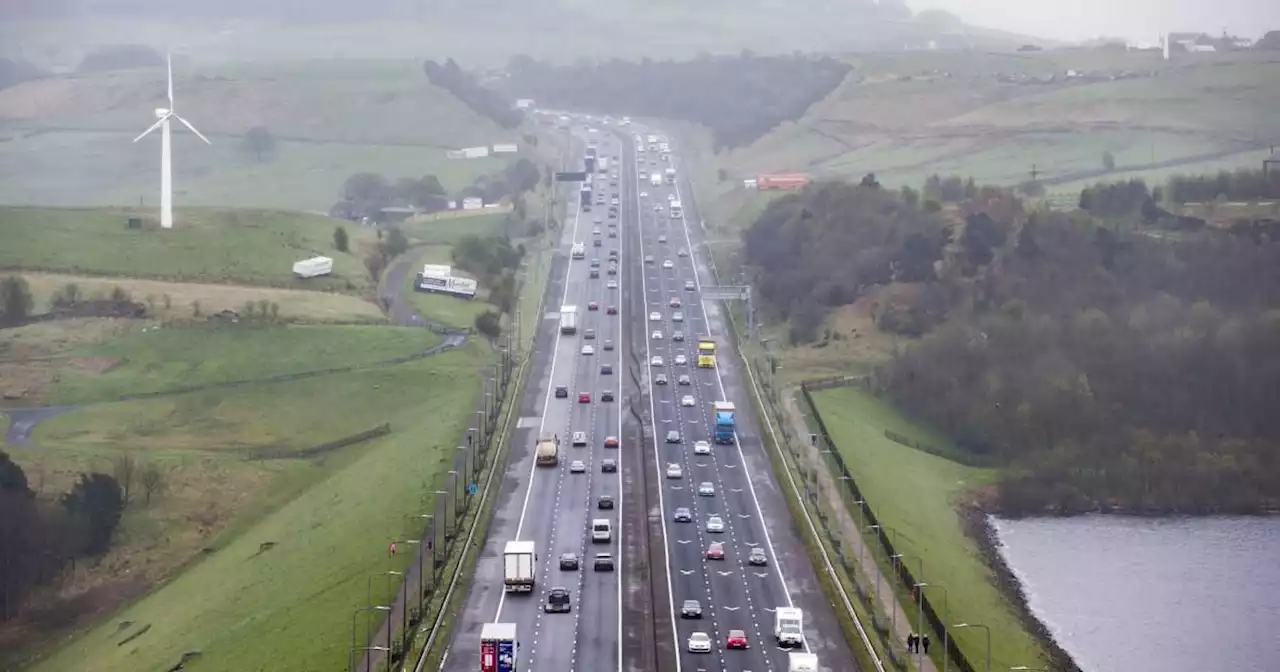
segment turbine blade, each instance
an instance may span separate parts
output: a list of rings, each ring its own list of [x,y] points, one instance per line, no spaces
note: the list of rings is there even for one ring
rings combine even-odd
[[[182,117],[175,114],[173,116],[207,144],[211,144],[211,142],[192,125]]]
[[[133,140],[133,142],[137,142],[158,128],[164,123],[168,116],[167,116],[160,119]]]
[[[174,97],[173,88],[172,69],[171,54],[167,54],[167,92],[170,110],[174,109]]]

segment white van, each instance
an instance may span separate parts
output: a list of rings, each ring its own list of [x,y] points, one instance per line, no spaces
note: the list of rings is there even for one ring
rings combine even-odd
[[[597,518],[592,521],[591,533],[592,541],[596,543],[607,543],[611,542],[611,523],[609,519]]]
[[[804,646],[803,623],[802,609],[790,607],[777,607],[775,614],[775,621],[774,634],[777,644],[782,647],[797,646]]]

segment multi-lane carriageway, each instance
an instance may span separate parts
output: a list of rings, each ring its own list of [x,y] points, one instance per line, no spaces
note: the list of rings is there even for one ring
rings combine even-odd
[[[631,139],[577,129],[576,141],[597,140],[601,156],[617,157],[619,208],[617,238],[608,238],[607,206],[583,213],[572,198],[534,358],[493,523],[442,670],[478,670],[479,632],[486,621],[517,624],[519,672],[597,672],[648,669],[638,656],[624,656],[624,645],[647,632],[662,632],[660,670],[787,671],[787,654],[773,644],[774,609],[793,605],[804,609],[807,646],[832,670],[857,669],[795,532],[760,439],[745,380],[740,377],[719,307],[699,299],[701,285],[713,282],[702,263],[702,231],[691,202],[680,197],[681,184],[656,186],[638,181],[638,171],[669,168],[654,154],[637,155]],[[537,548],[537,586],[532,595],[504,594],[502,552],[507,540],[533,540]],[[661,532],[643,540],[657,548],[666,566],[650,568],[653,585],[632,585],[635,542],[624,535],[644,534],[649,518],[661,518]],[[711,441],[713,401],[732,400],[737,408],[737,443],[713,446],[711,455],[693,455],[695,441]],[[541,434],[559,434],[562,459],[557,467],[534,467],[532,446]],[[713,334],[719,345],[718,369],[695,368],[697,335]],[[554,587],[569,588],[574,609],[568,614],[544,614],[547,592]],[[558,333],[558,305],[578,305],[582,322],[576,335]],[[612,519],[615,539],[608,545],[590,543],[589,523],[599,517]],[[687,640],[693,632],[707,632],[713,643],[711,654],[687,652]],[[618,564],[615,572],[593,572],[590,557],[608,551]],[[732,629],[746,631],[749,650],[725,650],[725,638]],[[559,570],[558,559],[563,552],[576,552],[584,562],[577,572]],[[681,619],[681,604],[690,598],[702,603],[702,619]],[[618,249],[621,262],[617,277],[604,273],[609,249]],[[757,546],[768,554],[768,566],[749,566],[746,555]],[[587,259],[570,261],[568,252],[574,241],[587,241]],[[666,206],[670,195],[684,203],[684,218],[671,219]],[[724,542],[725,560],[703,559],[712,541]],[[690,508],[694,521],[680,524],[671,519],[677,506]],[[576,430],[588,433],[588,447],[571,448],[569,438]],[[714,514],[724,521],[723,533],[707,533],[706,522]],[[681,464],[683,478],[666,479],[667,464]],[[621,450],[602,448],[606,436],[622,437]],[[596,509],[601,494],[614,497],[614,510]],[[588,277],[591,258],[602,260],[599,279]],[[604,458],[619,462],[618,473],[601,473]],[[715,496],[697,495],[701,482],[713,483]],[[569,386],[570,398],[554,398],[557,384]],[[569,473],[574,459],[587,463],[585,473]],[[681,443],[664,442],[669,430],[679,431]],[[591,247],[595,228],[601,229],[602,248]],[[592,403],[578,404],[578,392],[590,392]],[[615,392],[614,403],[599,400],[605,389]],[[680,374],[690,375],[692,385],[677,385]],[[690,362],[682,367],[672,364],[680,353]],[[580,354],[584,344],[594,345],[594,355]],[[654,355],[664,358],[662,367],[649,366]],[[680,405],[686,394],[694,397],[694,406]],[[595,341],[585,340],[585,329],[595,329]],[[678,330],[687,337],[681,343],[670,338]],[[680,297],[680,309],[669,307],[671,297]],[[666,373],[669,384],[657,384],[658,373]],[[585,310],[590,301],[598,302],[599,311]],[[645,618],[659,622],[647,631]],[[678,309],[684,321],[672,321]],[[614,373],[600,373],[606,363]]]

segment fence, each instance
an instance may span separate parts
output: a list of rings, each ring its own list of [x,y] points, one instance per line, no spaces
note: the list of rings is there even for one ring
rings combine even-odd
[[[870,502],[866,500],[831,438],[830,433],[812,398],[812,391],[853,384],[866,385],[865,379],[842,379],[843,383],[835,383],[835,379],[827,379],[820,381],[802,382],[800,386],[802,399],[807,407],[807,411],[817,426],[816,441],[828,449],[820,451],[831,474],[839,482],[836,487],[841,489],[841,500],[849,499],[844,504],[860,507],[860,532],[871,526],[880,526],[879,521]],[[962,672],[974,672],[974,668],[953,640],[945,636],[946,624],[939,616],[925,590],[925,595],[920,595],[914,600],[932,630],[940,640],[946,640],[947,648],[946,653],[954,667]],[[914,586],[923,579],[914,576],[906,564],[894,561],[892,566],[901,585],[914,593]],[[876,527],[876,540],[887,556],[896,560],[897,551],[883,527]],[[824,527],[836,542],[837,552],[844,562],[844,551],[837,532],[826,526],[827,518],[820,510],[819,517],[824,522]],[[859,592],[865,598],[865,588],[859,587]],[[886,436],[893,439],[892,432],[886,432]],[[877,624],[876,631],[881,633],[881,628]]]

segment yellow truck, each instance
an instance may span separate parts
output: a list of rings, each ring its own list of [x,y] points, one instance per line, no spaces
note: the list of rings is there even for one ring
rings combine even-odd
[[[535,458],[537,466],[554,466],[558,464],[559,442],[558,436],[549,437],[543,436],[537,441],[535,452]]]
[[[697,366],[700,368],[710,368],[714,369],[716,366],[716,345],[714,340],[708,336],[703,336],[698,338],[697,353]]]

